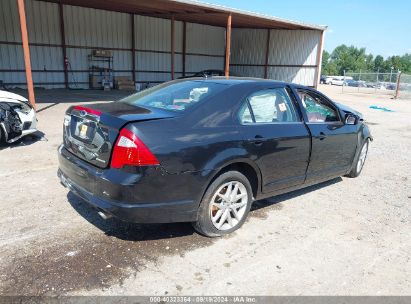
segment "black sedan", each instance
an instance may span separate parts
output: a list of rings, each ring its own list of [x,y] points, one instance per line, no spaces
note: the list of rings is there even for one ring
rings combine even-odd
[[[103,218],[114,216],[126,221],[142,223],[191,222],[197,231],[208,236],[220,236],[236,230],[244,223],[253,201],[305,187],[341,176],[357,177],[363,168],[371,138],[369,129],[358,112],[335,103],[316,90],[298,85],[265,80],[241,78],[201,79],[178,80],[162,84],[114,102],[70,107],[65,114],[63,143],[58,150],[60,166],[58,172],[62,184],[94,207]]]
[[[223,70],[204,70],[188,76],[183,76],[178,78],[180,79],[191,78],[202,77],[209,78],[207,77],[225,76],[225,74]],[[233,76],[238,76],[231,72],[230,71],[230,75]]]

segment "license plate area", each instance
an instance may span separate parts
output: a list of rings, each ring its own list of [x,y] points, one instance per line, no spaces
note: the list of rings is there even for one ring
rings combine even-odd
[[[82,142],[91,143],[95,135],[96,129],[97,127],[96,122],[83,118],[75,117],[77,116],[72,116],[71,127],[71,135],[76,139],[82,141]]]

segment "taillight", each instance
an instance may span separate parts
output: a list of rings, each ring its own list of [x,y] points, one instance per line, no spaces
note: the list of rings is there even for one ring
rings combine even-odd
[[[111,168],[121,168],[126,165],[135,166],[139,166],[158,165],[159,163],[155,156],[151,152],[145,144],[133,133],[125,128],[121,130],[117,140],[114,147],[113,152],[111,163]]]

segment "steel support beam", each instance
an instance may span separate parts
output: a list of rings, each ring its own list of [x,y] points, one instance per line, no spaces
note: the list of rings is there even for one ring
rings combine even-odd
[[[28,93],[29,100],[34,109],[36,109],[36,107],[34,91],[32,75],[31,66],[30,56],[30,52],[28,38],[27,26],[25,10],[25,5],[24,0],[17,0],[19,15],[22,41],[24,60],[25,66],[26,78]]]
[[[69,62],[68,62],[66,46],[65,31],[64,16],[63,5],[62,0],[60,0],[59,2],[59,6],[60,26],[61,48],[62,48],[63,59],[64,79],[65,87],[67,90],[69,86],[68,73],[68,66]]]
[[[270,41],[270,33],[271,33],[270,29],[267,29],[267,35],[266,48],[265,57],[264,74],[264,78],[267,79],[268,77],[268,69],[269,59]]]
[[[136,78],[136,70],[135,49],[135,21],[134,14],[130,14],[131,18],[131,43],[132,61],[132,79],[135,86]]]
[[[314,82],[313,86],[316,88],[317,88],[320,81],[321,73],[322,59],[323,49],[324,35],[324,31],[321,31],[319,42],[317,49],[317,64],[316,62],[317,67],[315,73]]]
[[[227,77],[229,77],[230,58],[231,46],[231,30],[232,16],[230,13],[227,18],[226,35],[226,40],[225,59],[225,70],[224,70],[226,78]]]
[[[175,74],[175,19],[173,15],[171,18],[171,79],[173,80],[175,77],[174,72]]]
[[[186,22],[183,22],[183,33],[182,56],[182,76],[185,76],[186,74]]]

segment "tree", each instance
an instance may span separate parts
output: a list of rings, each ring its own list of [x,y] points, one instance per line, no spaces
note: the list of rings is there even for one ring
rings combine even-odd
[[[401,57],[401,61],[403,65],[403,69],[402,71],[407,73],[411,73],[411,54],[407,53]]]
[[[324,70],[323,69],[323,74],[331,76],[332,75],[337,75],[338,73],[338,68],[335,62],[329,62],[326,66]]]
[[[368,54],[366,57],[366,71],[373,71],[375,67],[375,65],[374,56],[372,54]]]
[[[384,59],[381,55],[377,55],[375,58],[374,63],[374,70],[375,72],[380,71],[382,71],[384,68]]]
[[[322,74],[329,75],[342,75],[346,72],[375,72],[390,73],[391,71],[396,72],[399,70],[405,73],[411,73],[411,54],[406,53],[404,56],[390,56],[385,60],[383,56],[379,55],[374,57],[372,54],[367,54],[365,48],[358,48],[354,46],[348,46],[343,44],[335,48],[331,54],[326,51],[323,52],[322,67]]]
[[[330,59],[330,54],[325,50],[323,50],[322,59],[322,65],[321,70],[324,75],[325,72],[323,71],[325,71]]]
[[[353,46],[349,47],[345,45],[341,45],[336,48],[333,52],[331,56],[332,60],[336,62],[338,72],[341,76],[345,71],[350,72],[361,70],[366,70],[367,63],[366,62],[366,52],[365,48],[357,48]]]

